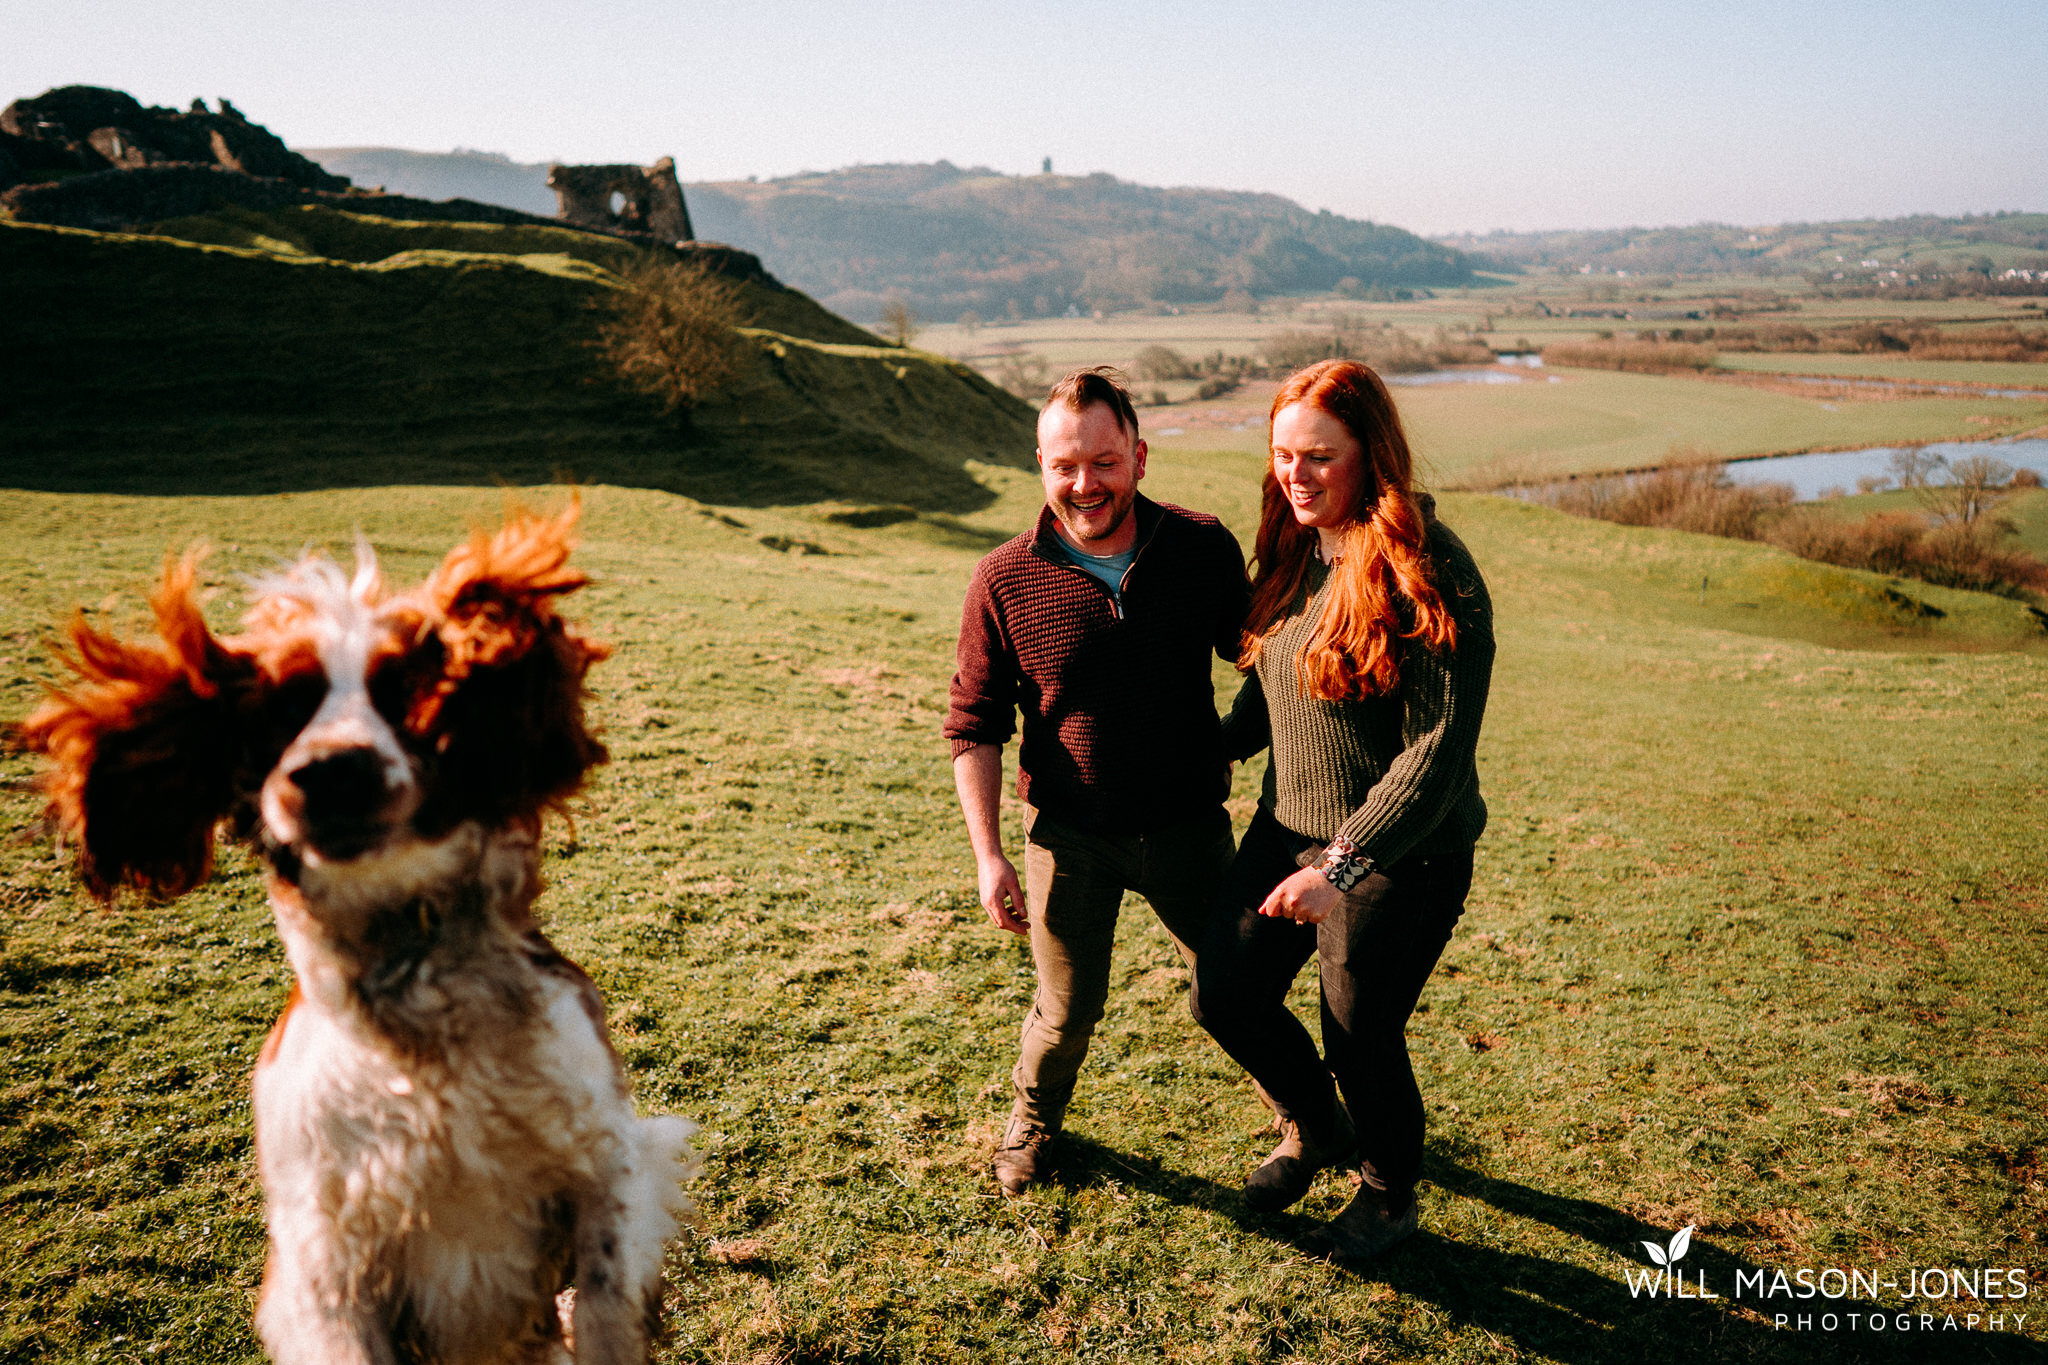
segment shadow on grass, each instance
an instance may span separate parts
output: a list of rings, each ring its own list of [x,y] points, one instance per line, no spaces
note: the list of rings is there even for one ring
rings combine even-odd
[[[1752,1299],[1764,1320],[1737,1314],[1732,1296],[1737,1273],[1773,1275],[1780,1267],[1756,1265],[1696,1238],[1684,1256],[1691,1286],[1704,1281],[1717,1300],[1632,1296],[1625,1280],[1548,1258],[1458,1242],[1429,1232],[1427,1192],[1421,1233],[1370,1264],[1339,1266],[1344,1272],[1430,1304],[1461,1323],[1551,1359],[1585,1365],[1664,1359],[1732,1361],[1924,1361],[2048,1362],[2048,1345],[2007,1333],[1964,1329],[1961,1315],[1996,1305],[1943,1303],[1926,1326],[1915,1312],[1906,1330],[1897,1328],[1900,1310],[1848,1299]],[[1056,1183],[1070,1190],[1116,1181],[1182,1206],[1215,1210],[1250,1232],[1309,1256],[1315,1220],[1288,1214],[1262,1215],[1244,1208],[1238,1189],[1070,1133],[1065,1138]],[[1436,1188],[1550,1227],[1628,1259],[1629,1266],[1654,1271],[1640,1250],[1643,1242],[1667,1243],[1676,1229],[1655,1227],[1612,1207],[1489,1176],[1432,1152],[1425,1179]],[[1866,1325],[1872,1313],[1882,1313],[1888,1329],[1872,1332]],[[1952,1306],[1958,1315],[1956,1330],[1942,1327]],[[1823,1330],[1823,1314],[1835,1315],[1836,1331]],[[1848,1328],[1849,1314],[1859,1314],[1857,1330]]]

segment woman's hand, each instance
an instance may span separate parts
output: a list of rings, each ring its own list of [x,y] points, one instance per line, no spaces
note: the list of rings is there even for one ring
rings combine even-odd
[[[1312,868],[1298,871],[1279,884],[1260,906],[1259,913],[1271,917],[1283,917],[1308,925],[1319,924],[1342,903],[1342,893],[1318,870]]]

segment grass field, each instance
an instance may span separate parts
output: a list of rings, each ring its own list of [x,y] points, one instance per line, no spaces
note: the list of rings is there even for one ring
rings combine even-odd
[[[1782,373],[1977,384],[1992,386],[2009,385],[2048,389],[2048,364],[1914,360],[1903,357],[1856,355],[1728,352],[1719,357],[1720,368],[1747,372]]]
[[[984,1173],[1031,974],[1022,944],[981,922],[938,727],[963,580],[980,551],[1029,519],[1037,487],[1022,470],[975,466],[986,506],[862,531],[822,508],[710,508],[665,491],[590,488],[584,564],[599,577],[577,610],[620,650],[593,678],[614,761],[551,845],[545,908],[558,941],[596,974],[643,1105],[693,1115],[710,1129],[702,1237],[673,1256],[670,1361],[1495,1360],[2048,1359],[2043,1319],[1941,1336],[1778,1330],[1769,1314],[1870,1305],[1732,1298],[1738,1270],[2019,1266],[2039,1277],[2048,1209],[2044,903],[2048,641],[2016,604],[1801,564],[1762,547],[1583,522],[1499,498],[1445,499],[1495,590],[1502,649],[1480,766],[1492,816],[1469,909],[1410,1031],[1431,1112],[1423,1237],[1355,1273],[1305,1259],[1300,1235],[1348,1194],[1327,1176],[1297,1216],[1251,1216],[1234,1191],[1271,1139],[1251,1091],[1185,1017],[1185,974],[1141,910],[1126,917],[1111,1016],[1097,1039],[1052,1188],[1004,1203]],[[244,1079],[288,978],[247,860],[177,906],[93,909],[47,842],[27,838],[0,851],[0,1361],[255,1360],[248,1318],[262,1258]],[[51,671],[37,644],[71,604],[124,621],[166,547],[209,536],[226,624],[238,574],[365,529],[396,578],[414,576],[499,500],[490,490],[411,487],[215,498],[0,493],[5,715],[22,715]],[[1254,462],[1226,449],[1160,452],[1147,490],[1249,523]],[[1633,1299],[1623,1277],[1684,1225],[1717,1302]],[[32,828],[26,761],[7,759],[9,826]],[[1235,815],[1246,819],[1258,764],[1240,773]]]
[[[1667,461],[1674,447],[1732,457],[1973,438],[2033,429],[2048,420],[2048,399],[1802,395],[1688,378],[1558,368],[1509,385],[1445,384],[1398,388],[1398,402],[1419,462],[1438,486],[1597,471],[1647,468]],[[1161,447],[1232,450],[1251,457],[1261,448],[1273,386],[1269,382],[1214,401],[1147,409],[1141,419]]]

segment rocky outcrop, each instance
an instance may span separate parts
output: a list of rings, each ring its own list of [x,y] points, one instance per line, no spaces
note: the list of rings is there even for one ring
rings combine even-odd
[[[219,99],[216,113],[196,98],[188,112],[145,106],[124,92],[92,86],[67,86],[30,99],[15,100],[0,113],[0,150],[15,163],[22,178],[33,178],[33,172],[91,172],[138,169],[167,164],[210,166],[314,190],[343,191],[350,182],[293,151],[261,125],[251,122],[227,99]]]

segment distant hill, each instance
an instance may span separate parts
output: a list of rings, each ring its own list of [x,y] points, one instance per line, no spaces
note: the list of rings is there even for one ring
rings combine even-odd
[[[0,486],[67,491],[224,494],[392,484],[584,481],[661,488],[728,505],[842,499],[947,513],[984,505],[992,496],[967,463],[1029,463],[1034,412],[966,367],[932,354],[889,346],[772,279],[746,253],[702,245],[692,251],[741,290],[742,376],[685,427],[618,383],[590,345],[616,271],[651,249],[626,240],[549,225],[402,221],[315,204],[232,208],[151,225],[147,235],[0,221],[0,297],[26,326],[0,326]]]
[[[873,319],[888,298],[901,297],[925,317],[950,320],[968,309],[987,317],[1214,301],[1235,288],[1257,295],[1338,289],[1359,294],[1462,284],[1472,276],[1466,256],[1399,228],[1309,211],[1278,195],[1137,185],[1104,174],[1017,176],[941,163],[863,166],[772,180],[689,183],[684,187],[698,236],[753,251],[780,277],[850,317]],[[473,151],[435,154],[377,148],[309,149],[319,163],[360,183],[427,198],[460,196],[538,212],[553,211],[544,168]]]
[[[305,154],[319,164],[365,188],[381,188],[391,193],[433,200],[462,198],[552,217],[558,209],[555,193],[546,186],[547,164],[519,164],[503,154],[459,149],[449,153],[430,153],[380,147],[306,149]]]
[[[1992,275],[2010,269],[2048,271],[2048,213],[2004,213],[1950,218],[1926,215],[1884,220],[1853,220],[1754,227],[1707,224],[1683,227],[1439,235],[1438,244],[1517,268],[1640,274],[1795,274],[1830,280],[1905,266],[1935,273],[1970,271]]]

